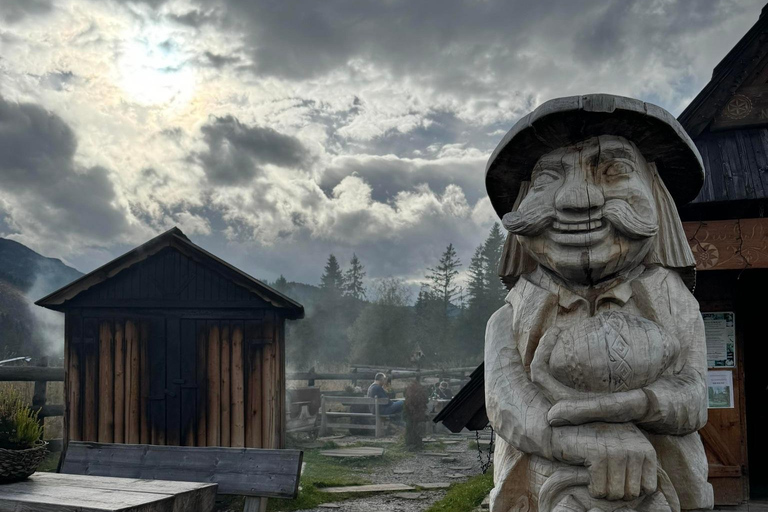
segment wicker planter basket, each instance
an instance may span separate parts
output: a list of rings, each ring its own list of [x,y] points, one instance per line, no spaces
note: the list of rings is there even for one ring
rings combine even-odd
[[[10,483],[22,480],[33,474],[48,452],[47,447],[48,443],[44,442],[39,445],[32,448],[21,450],[13,450],[0,448],[0,484],[6,483]]]

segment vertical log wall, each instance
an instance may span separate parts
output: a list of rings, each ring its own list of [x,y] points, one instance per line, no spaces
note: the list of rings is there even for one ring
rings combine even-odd
[[[285,391],[283,319],[267,311],[261,320],[204,320],[188,318],[91,318],[73,314],[67,316],[67,434],[69,439],[101,442],[277,448],[284,446]]]

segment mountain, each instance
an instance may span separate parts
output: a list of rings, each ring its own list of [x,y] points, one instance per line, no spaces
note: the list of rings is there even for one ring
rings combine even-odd
[[[56,354],[60,352],[63,341],[63,318],[60,314],[45,310],[33,304],[34,301],[84,275],[75,269],[66,265],[59,259],[45,257],[15,241],[0,238],[0,360],[16,356],[38,356],[44,354]]]

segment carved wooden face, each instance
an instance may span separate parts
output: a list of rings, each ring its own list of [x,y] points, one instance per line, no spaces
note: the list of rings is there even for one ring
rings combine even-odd
[[[560,148],[542,156],[532,170],[530,190],[516,212],[505,215],[503,222],[508,230],[519,235],[520,242],[536,261],[568,280],[584,284],[591,284],[637,266],[650,250],[659,222],[652,190],[652,174],[648,164],[634,144],[621,137],[607,135],[589,139],[571,146]]]

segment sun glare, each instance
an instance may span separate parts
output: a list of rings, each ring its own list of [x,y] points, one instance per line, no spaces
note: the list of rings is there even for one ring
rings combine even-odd
[[[190,68],[181,52],[170,38],[158,33],[134,39],[127,43],[118,62],[119,75],[119,85],[126,95],[126,100],[147,105],[182,104],[191,100],[195,87],[195,73]]]

